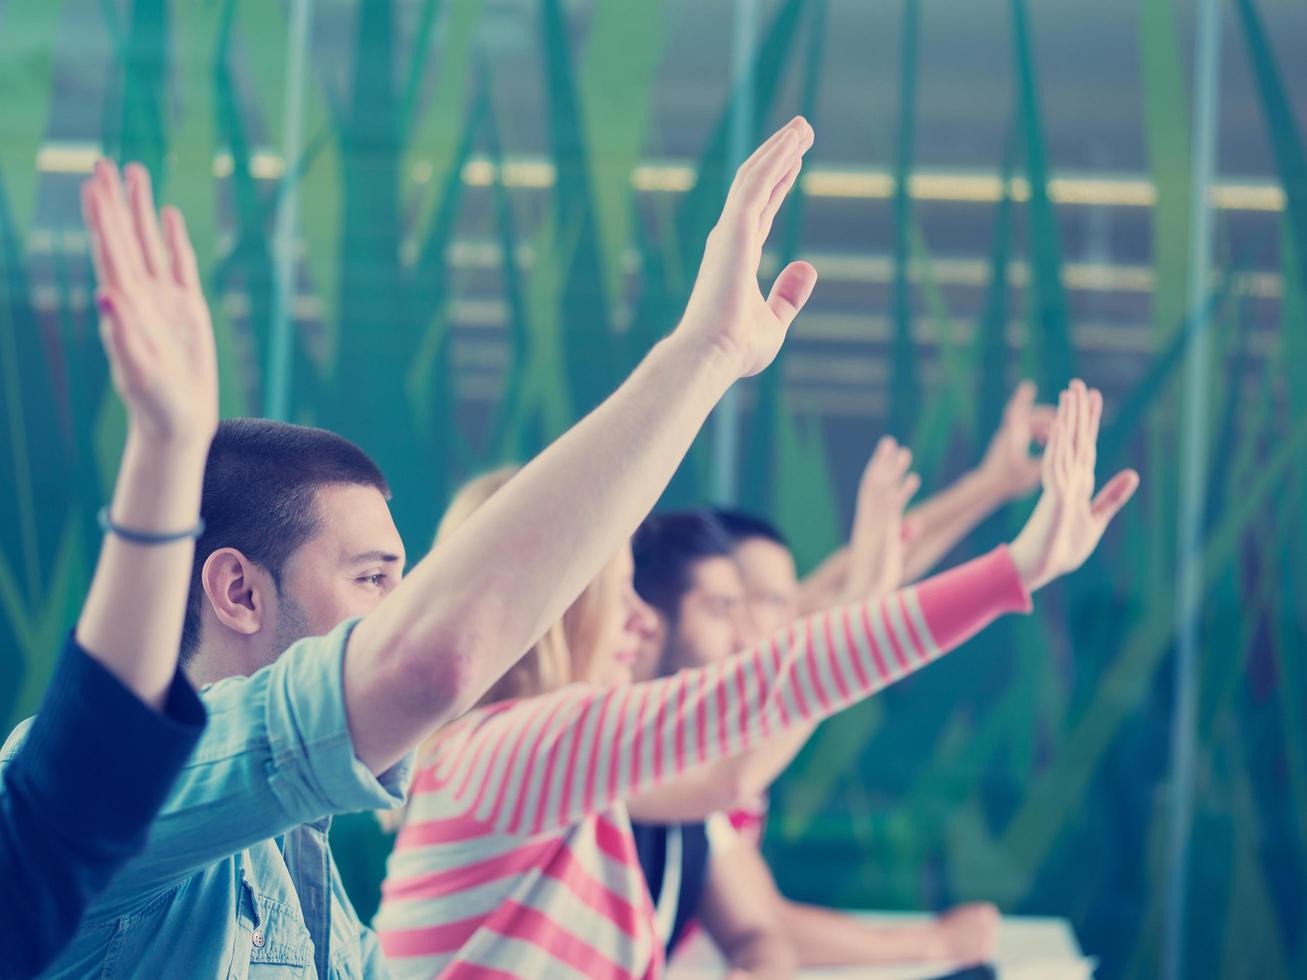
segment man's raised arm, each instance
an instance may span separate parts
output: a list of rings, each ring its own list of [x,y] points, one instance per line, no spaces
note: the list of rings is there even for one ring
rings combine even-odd
[[[418,564],[389,598],[353,630],[345,658],[345,681],[350,727],[358,757],[374,771],[383,770],[406,754],[426,733],[463,712],[534,643],[618,549],[656,502],[714,405],[735,380],[759,372],[773,360],[793,319],[811,294],[817,275],[807,263],[794,262],[781,272],[765,298],[756,276],[763,246],[780,205],[796,179],[814,134],[805,120],[796,117],[760,147],[738,170],[719,221],[710,236],[684,318],[611,397],[533,460],[454,534]]]

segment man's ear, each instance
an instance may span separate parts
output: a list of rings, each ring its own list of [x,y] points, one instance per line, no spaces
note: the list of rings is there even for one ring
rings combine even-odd
[[[222,548],[213,552],[205,561],[201,574],[201,584],[208,602],[217,620],[222,626],[242,635],[252,635],[261,629],[264,614],[269,604],[268,587],[268,576],[238,550],[233,548]]]

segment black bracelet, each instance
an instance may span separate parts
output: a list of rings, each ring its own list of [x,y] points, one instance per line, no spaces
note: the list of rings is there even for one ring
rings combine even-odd
[[[127,542],[140,545],[161,545],[189,539],[198,539],[205,531],[205,524],[202,518],[198,519],[198,523],[192,528],[178,532],[164,533],[135,530],[123,527],[114,523],[109,516],[109,508],[105,505],[98,513],[98,523],[103,532],[113,534]]]

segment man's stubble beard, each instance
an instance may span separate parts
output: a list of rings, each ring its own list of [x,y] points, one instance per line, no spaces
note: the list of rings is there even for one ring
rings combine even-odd
[[[280,657],[293,643],[315,633],[310,627],[302,606],[290,594],[278,591],[278,612],[277,627],[274,637],[275,656]]]

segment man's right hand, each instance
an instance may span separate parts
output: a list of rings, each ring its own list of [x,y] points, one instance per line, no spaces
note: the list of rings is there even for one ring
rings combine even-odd
[[[792,320],[810,294],[817,275],[807,263],[794,263],[779,275],[767,300],[760,292],[757,277],[764,241],[813,137],[807,122],[797,118],[759,149],[738,171],[719,223],[712,232],[685,315],[674,332],[654,349],[610,397],[545,449],[408,573],[403,582],[352,632],[344,663],[349,721],[356,756],[376,774],[387,770],[430,732],[463,713],[531,647],[612,557],[653,507],[719,399],[739,377],[760,371],[773,359]]]
[[[706,351],[723,354],[739,377],[751,376],[765,369],[775,357],[793,320],[810,296],[818,274],[807,262],[793,262],[779,273],[767,298],[762,296],[757,279],[762,250],[775,216],[800,172],[803,157],[813,142],[813,129],[802,117],[796,117],[764,143],[739,167],[720,218],[709,236],[700,268],[685,314],[675,335],[701,343]]]

